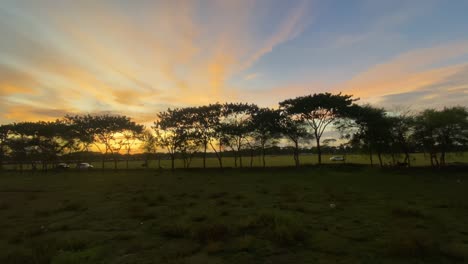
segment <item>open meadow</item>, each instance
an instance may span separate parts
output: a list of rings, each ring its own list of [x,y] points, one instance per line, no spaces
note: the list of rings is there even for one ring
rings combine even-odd
[[[468,259],[468,172],[464,169],[448,168],[437,170],[425,168],[395,169],[380,169],[354,165],[293,168],[181,170],[116,170],[29,172],[2,172],[0,178],[0,263],[42,264],[89,263],[338,263],[466,263]]]
[[[324,154],[322,158],[324,164],[349,164],[370,165],[369,156],[362,154],[349,154],[345,155],[345,161],[331,161],[330,158],[334,156],[338,156],[342,157],[344,155],[338,155]],[[266,167],[281,167],[294,166],[293,155],[266,155]],[[421,167],[424,166],[430,166],[430,160],[429,155],[422,153],[411,153],[411,166]],[[468,153],[464,152],[456,152],[452,153],[448,153],[446,158],[448,163],[463,163],[468,164]],[[148,168],[156,170],[160,164],[162,169],[171,169],[171,161],[167,156],[159,161],[153,159],[148,161]],[[243,156],[242,161],[243,167],[262,167],[262,160],[261,156],[255,156],[252,158],[249,156]],[[317,154],[301,154],[300,159],[301,165],[317,165]],[[143,160],[135,160],[129,159],[128,166],[131,169],[145,169]],[[203,159],[199,157],[193,157],[189,166],[191,168],[203,168]],[[207,168],[219,168],[219,164],[217,158],[213,157],[207,157],[206,162]],[[222,157],[223,166],[227,168],[235,166],[233,157]],[[82,162],[88,162],[93,165],[95,169],[102,169],[102,161],[90,161],[83,158]],[[104,164],[104,169],[114,169],[114,160],[108,159]],[[391,166],[392,160],[390,155],[382,155],[384,165]],[[117,162],[117,169],[127,169],[127,164],[126,160],[121,160]],[[183,168],[184,164],[183,159],[175,159],[175,168]],[[8,170],[19,170],[19,165],[8,164],[3,167]],[[31,165],[26,162],[23,166],[23,170],[31,170]],[[374,154],[373,161],[375,166],[379,166],[378,157]],[[77,165],[72,162],[67,163],[74,169]],[[403,161],[402,157],[397,156],[396,160]],[[49,164],[49,168],[53,166],[53,164]],[[66,163],[67,160],[60,160]]]

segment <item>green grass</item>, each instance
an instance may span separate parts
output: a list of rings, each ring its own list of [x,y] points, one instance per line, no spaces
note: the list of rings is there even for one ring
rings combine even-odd
[[[2,172],[0,178],[0,263],[190,263],[468,263],[468,172],[453,170],[431,170],[424,168],[382,170],[355,166],[320,167],[251,169],[157,171],[153,170],[105,171],[78,171],[35,173]]]
[[[286,155],[270,156],[272,155],[266,157],[266,167],[277,167],[294,166],[294,161],[292,156]],[[419,167],[424,166],[430,166],[430,157],[421,153],[411,154],[411,165]],[[350,154],[346,156],[346,164],[370,164],[369,157],[368,155]],[[468,163],[468,153],[448,153],[446,159],[447,163]],[[317,155],[313,154],[309,155],[304,154],[300,156],[301,165],[317,165]],[[203,168],[203,162],[202,158],[195,157],[192,161],[189,168]],[[206,163],[208,168],[218,168],[219,164],[217,159],[213,157],[208,157]],[[223,163],[224,167],[234,167],[234,157],[223,157]],[[322,162],[325,164],[342,164],[345,162],[336,162],[328,160],[335,155],[327,155],[322,155]],[[129,168],[134,169],[145,169],[142,167],[143,161],[129,161]],[[261,156],[254,156],[253,161],[253,167],[262,167]],[[171,168],[171,161],[167,159],[163,159],[161,162],[161,167],[165,169]],[[251,158],[247,156],[242,157],[243,163],[243,167],[251,167]],[[114,162],[110,160],[105,162],[105,169],[114,169]],[[149,168],[158,168],[158,162],[155,160],[149,160]],[[116,164],[118,169],[126,169],[126,161],[120,161]],[[183,168],[183,161],[180,159],[176,159],[175,164],[175,168]],[[385,164],[390,164],[392,160],[390,156],[386,155],[382,157]],[[102,168],[102,162],[97,161],[95,162],[89,162],[96,168]],[[7,165],[4,169],[19,170],[19,166]],[[374,166],[379,166],[376,154],[373,158]],[[31,169],[29,164],[24,164],[23,169],[27,170]],[[76,164],[70,164],[73,169]],[[402,161],[404,157],[399,157],[400,161]],[[41,169],[40,165],[37,169]]]

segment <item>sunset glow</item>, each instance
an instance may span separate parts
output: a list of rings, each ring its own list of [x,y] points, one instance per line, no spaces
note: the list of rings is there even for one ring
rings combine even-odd
[[[419,108],[449,105],[468,105],[468,34],[467,1],[426,0],[422,1],[284,1],[280,0],[210,1],[32,1],[5,0],[0,5],[0,123],[20,121],[50,120],[72,113],[117,113],[131,116],[138,122],[146,123],[154,120],[156,112],[171,107],[187,106],[230,101],[253,102],[263,106],[276,106],[278,101],[315,92],[343,92],[360,97],[362,101],[389,107],[401,105]]]

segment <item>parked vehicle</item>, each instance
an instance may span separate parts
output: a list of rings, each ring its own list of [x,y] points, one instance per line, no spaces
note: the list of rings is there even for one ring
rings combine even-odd
[[[78,169],[89,169],[94,168],[94,166],[88,163],[78,163],[76,167]]]
[[[345,160],[344,156],[332,156],[330,159],[330,161],[345,161]]]
[[[66,163],[58,163],[56,166],[57,169],[67,169],[71,167]]]

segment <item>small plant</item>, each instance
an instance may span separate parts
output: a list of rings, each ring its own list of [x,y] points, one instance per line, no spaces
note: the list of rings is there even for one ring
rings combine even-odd
[[[57,211],[60,212],[73,211],[71,212],[83,211],[87,210],[87,207],[77,202],[71,202],[65,201],[67,202],[63,202],[62,205]]]
[[[194,236],[195,239],[202,243],[221,241],[226,241],[230,233],[230,231],[227,225],[219,223],[210,223],[212,224],[207,224],[200,227],[195,231]]]
[[[163,226],[162,226],[160,230],[162,235],[167,238],[181,238],[188,237],[190,234],[190,230],[188,226],[184,223],[173,223]]]
[[[392,214],[395,216],[405,218],[423,218],[424,216],[418,209],[408,208],[396,208],[392,210]]]

